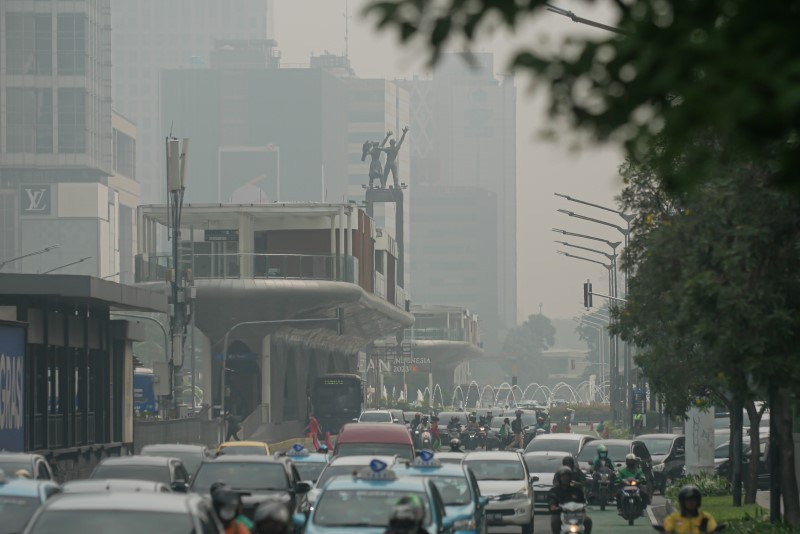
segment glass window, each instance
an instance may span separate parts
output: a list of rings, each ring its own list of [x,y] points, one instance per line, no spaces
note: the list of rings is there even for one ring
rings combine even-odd
[[[168,466],[126,465],[101,465],[96,468],[91,477],[93,479],[114,479],[143,480],[159,482],[171,486],[170,473]]]
[[[39,499],[35,498],[4,496],[0,496],[0,517],[2,517],[2,521],[0,521],[0,534],[7,534],[18,533],[22,531],[29,520],[41,504]]]
[[[673,439],[669,438],[640,438],[652,455],[667,455],[672,447]]]
[[[530,473],[555,473],[556,470],[562,466],[563,456],[525,456],[524,458]]]
[[[113,532],[117,534],[138,534],[146,532],[189,533],[193,530],[192,521],[187,512],[169,513],[145,511],[93,510],[76,510],[74,511],[49,511],[40,515],[36,521],[30,528],[31,534],[84,534],[88,532]]]
[[[85,15],[77,13],[63,13],[58,15],[57,26],[57,41],[58,75],[83,75],[85,71],[86,56],[85,51]]]
[[[51,153],[53,149],[53,94],[52,89],[19,87],[8,87],[7,92],[7,120],[6,129],[7,151],[11,153]]]
[[[39,462],[38,467],[38,474],[37,478],[43,480],[48,480],[51,478],[48,470],[47,467],[44,462]]]
[[[87,148],[86,100],[86,91],[81,88],[59,88],[58,93],[58,116],[59,120],[58,133],[58,153],[85,153]]]
[[[471,495],[466,477],[430,477],[438,490],[445,505],[463,505],[471,503]]]
[[[5,30],[6,70],[8,74],[33,75],[50,75],[52,71],[52,16],[47,14],[17,13],[7,13]]]
[[[155,449],[157,450],[144,450],[139,454],[146,456],[159,456],[174,457],[180,459],[188,472],[192,473],[196,472],[201,463],[204,458],[201,453],[189,452],[182,450]]]
[[[525,449],[525,452],[542,451],[561,451],[574,455],[578,453],[578,449],[581,441],[572,439],[537,439],[532,440]]]
[[[297,462],[296,467],[301,480],[316,482],[319,476],[326,464],[322,462]]]
[[[425,517],[424,524],[430,524],[431,516],[428,497],[424,493],[374,490],[338,490],[323,492],[320,496],[314,516],[314,524],[333,527],[376,527],[385,528],[398,500],[405,495],[417,495],[425,505]]]
[[[227,456],[240,455],[256,455],[265,456],[267,455],[266,450],[263,446],[251,445],[232,445],[221,448],[220,454]]]
[[[376,422],[383,423],[392,422],[392,417],[390,413],[380,412],[365,412],[360,415],[359,422]]]
[[[285,490],[289,487],[288,479],[282,464],[245,462],[238,463],[230,462],[208,462],[202,464],[195,477],[192,487],[192,491],[203,494],[209,492],[211,486],[214,482],[221,481],[225,482],[237,489],[248,490]]]
[[[525,475],[522,463],[516,460],[473,460],[464,462],[473,470],[473,472],[478,481],[489,480],[525,480]]]
[[[410,461],[414,461],[414,456],[411,445],[378,443],[349,443],[339,445],[336,450],[337,456],[372,455],[386,455],[388,456],[397,455]]]

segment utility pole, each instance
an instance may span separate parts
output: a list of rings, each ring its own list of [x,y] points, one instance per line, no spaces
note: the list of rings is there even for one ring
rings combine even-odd
[[[187,304],[187,288],[192,278],[192,272],[182,270],[180,254],[181,228],[181,215],[187,175],[189,139],[181,141],[169,135],[166,139],[166,167],[170,237],[172,241],[172,267],[168,275],[168,281],[171,285],[170,303],[169,307],[170,331],[172,341],[169,362],[173,416],[178,418],[177,377],[176,371],[183,365],[184,343],[191,309]],[[180,363],[176,365],[176,357],[180,357]]]

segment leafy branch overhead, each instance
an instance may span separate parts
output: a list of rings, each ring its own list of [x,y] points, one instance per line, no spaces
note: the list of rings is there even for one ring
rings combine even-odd
[[[550,113],[568,118],[574,126],[589,132],[598,140],[623,140],[630,157],[637,162],[646,156],[670,188],[685,189],[709,179],[716,164],[743,156],[757,159],[770,152],[769,180],[800,191],[800,39],[797,30],[800,8],[799,0],[728,0],[717,2],[697,0],[606,0],[605,5],[611,6],[615,19],[603,22],[626,31],[626,36],[599,30],[571,40],[580,52],[572,54],[573,45],[549,56],[530,46],[519,51],[510,67],[529,73],[550,86]],[[483,29],[499,26],[515,30],[533,17],[559,17],[546,11],[545,0],[375,0],[365,10],[381,28],[395,28],[403,42],[424,41],[434,62],[443,51],[475,42]],[[685,138],[716,139],[716,143],[699,143],[686,147]],[[660,151],[648,152],[659,137]],[[683,170],[676,170],[676,160],[680,160]],[[601,3],[586,1],[585,6]]]

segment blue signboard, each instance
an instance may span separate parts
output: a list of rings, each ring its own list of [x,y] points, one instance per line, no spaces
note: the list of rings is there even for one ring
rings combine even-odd
[[[4,324],[0,324],[0,450],[15,452],[24,452],[24,374],[25,330],[23,326]]]

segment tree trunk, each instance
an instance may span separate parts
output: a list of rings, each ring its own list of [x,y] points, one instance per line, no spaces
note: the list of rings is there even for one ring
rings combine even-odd
[[[758,468],[761,460],[760,441],[760,436],[759,431],[763,410],[757,409],[753,401],[748,401],[743,404],[747,412],[750,423],[748,432],[750,443],[750,455],[747,479],[745,501],[746,504],[755,504],[758,487]]]
[[[734,399],[729,403],[731,431],[730,433],[729,452],[733,501],[733,506],[738,507],[742,505],[742,449],[743,437],[742,433],[743,421],[743,404],[741,400]]]
[[[793,427],[790,392],[785,389],[780,389],[775,396],[775,408],[771,410],[770,417],[777,418],[775,427],[778,433],[781,464],[780,474],[781,484],[781,493],[783,498],[784,520],[791,525],[800,527],[800,498],[798,491],[794,452]]]

